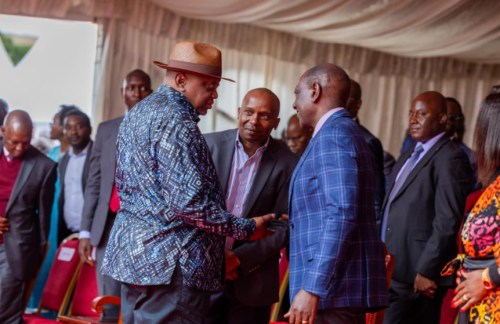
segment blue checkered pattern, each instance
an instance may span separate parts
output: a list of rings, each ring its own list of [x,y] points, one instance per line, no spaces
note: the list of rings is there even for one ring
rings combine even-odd
[[[169,284],[175,267],[179,266],[182,272],[184,284],[197,289],[212,291],[220,288],[224,280],[224,249],[225,235],[240,240],[248,238],[255,230],[255,222],[250,219],[240,219],[225,211],[224,196],[206,143],[197,126],[199,119],[186,97],[169,86],[161,85],[158,90],[137,104],[127,115],[121,125],[118,137],[116,184],[121,206],[111,232],[102,268],[103,273],[119,281],[137,285],[154,285]]]
[[[358,127],[345,110],[341,110],[330,117],[309,144],[297,166],[291,180],[289,196],[290,226],[290,296],[291,300],[301,288],[320,297],[319,309],[328,309],[344,307],[360,307],[370,309],[375,309],[388,306],[388,293],[383,246],[378,234],[376,226],[374,203],[375,179],[371,153]]]

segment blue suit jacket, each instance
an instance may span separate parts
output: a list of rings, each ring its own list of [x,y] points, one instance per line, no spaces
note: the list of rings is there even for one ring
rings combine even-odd
[[[290,293],[291,300],[301,288],[320,297],[319,309],[327,309],[345,307],[358,307],[373,310],[388,306],[388,293],[383,246],[376,228],[374,203],[375,179],[371,153],[357,125],[345,110],[341,110],[330,117],[311,141],[298,164],[292,177],[289,196],[290,226]]]

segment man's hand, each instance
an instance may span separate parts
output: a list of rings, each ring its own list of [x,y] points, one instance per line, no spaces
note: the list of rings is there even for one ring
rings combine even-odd
[[[289,221],[289,215],[287,214],[282,214],[280,218],[279,217],[279,221]]]
[[[237,256],[233,251],[226,249],[225,250],[226,272],[226,274],[227,274],[231,272],[237,268],[240,264],[240,262]]]
[[[265,226],[271,221],[275,219],[275,214],[268,214],[263,216],[252,218],[256,223],[256,230],[253,235],[248,239],[251,240],[258,240],[273,235],[275,232],[275,230],[270,229]]]
[[[438,287],[437,287],[436,283],[432,280],[427,278],[419,273],[417,273],[417,274],[414,285],[414,292],[420,291],[423,295],[429,298],[434,298],[434,295]]]
[[[289,318],[289,324],[313,324],[315,320],[316,315],[319,302],[319,296],[313,294],[301,289],[295,296],[293,300],[292,304],[288,313],[284,315],[285,318]]]
[[[90,239],[86,238],[83,238],[79,240],[79,254],[81,261],[88,264],[92,266],[94,265],[94,261],[91,256],[91,250]]]
[[[9,231],[9,223],[7,219],[8,218],[5,218],[0,216],[0,234],[2,234],[7,231]]]

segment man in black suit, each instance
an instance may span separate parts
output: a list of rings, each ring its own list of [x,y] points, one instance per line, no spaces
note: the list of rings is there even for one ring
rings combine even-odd
[[[0,98],[0,126],[2,126],[6,115],[7,115],[8,111],[8,106],[7,102]],[[1,139],[1,134],[0,137]]]
[[[4,126],[0,127],[3,138],[0,142],[0,271],[0,323],[22,323],[22,315],[24,308],[26,289],[28,282],[35,277],[42,260],[46,247],[49,232],[51,211],[54,195],[56,176],[56,164],[36,149],[30,145],[33,125],[27,112],[17,110],[10,113],[6,117]]]
[[[471,167],[465,153],[445,135],[447,116],[447,106],[445,98],[439,92],[429,91],[416,97],[411,106],[409,122],[410,133],[416,144],[401,156],[393,169],[390,186],[384,201],[382,235],[389,252],[395,255],[395,265],[392,277],[390,292],[390,308],[386,311],[384,323],[439,323],[441,305],[448,287],[452,285],[452,277],[440,277],[440,271],[447,262],[457,255],[456,238],[461,222],[467,195],[471,190],[473,182]]]
[[[63,121],[63,134],[70,146],[68,150],[62,157],[59,163],[60,183],[60,187],[58,201],[58,213],[59,217],[58,226],[58,239],[59,245],[67,236],[80,231],[80,227],[84,202],[84,195],[90,168],[90,158],[92,150],[92,142],[90,138],[92,130],[89,117],[83,112],[77,109],[74,109],[66,114]]]
[[[119,203],[114,182],[116,163],[116,144],[119,128],[124,116],[104,122],[99,125],[91,156],[90,171],[84,196],[85,204],[83,208],[80,232],[79,254],[82,261],[92,265],[94,261],[91,255],[91,245],[96,247],[96,267],[99,295],[107,295],[120,296],[121,284],[109,277],[101,274],[101,267],[110,232],[115,220],[116,213],[119,208]],[[125,77],[121,93],[128,111],[141,100],[152,93],[150,76],[141,70],[134,70]],[[102,320],[109,321],[117,320],[119,312],[119,307],[111,306],[105,308]]]
[[[362,134],[369,147],[372,154],[374,164],[374,168],[376,176],[375,207],[375,213],[378,227],[380,228],[381,224],[381,213],[382,205],[385,194],[384,156],[384,153],[382,145],[379,139],[373,135],[370,131],[361,125],[358,118],[358,113],[362,103],[362,91],[359,83],[351,79],[351,88],[348,101],[347,100],[346,109],[358,124]]]
[[[225,195],[228,211],[239,217],[251,218],[261,214],[274,213],[278,216],[287,211],[287,206],[289,182],[295,166],[299,158],[270,136],[272,129],[276,129],[279,123],[279,98],[268,89],[260,88],[247,93],[238,112],[239,125],[237,129],[214,133],[205,135]],[[224,291],[213,295],[211,299],[212,305],[205,323],[223,324],[248,323],[256,324],[269,322],[271,305],[279,300],[279,264],[280,251],[288,244],[289,236],[288,223],[274,220],[269,227],[277,231],[270,237],[254,242],[233,241],[228,239],[226,243],[226,273],[227,285]]]

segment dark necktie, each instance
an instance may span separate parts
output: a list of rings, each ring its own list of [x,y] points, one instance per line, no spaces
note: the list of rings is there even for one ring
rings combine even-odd
[[[381,238],[385,243],[385,238],[387,227],[388,216],[391,205],[394,198],[401,188],[405,182],[408,176],[413,169],[415,165],[419,159],[420,155],[423,150],[422,144],[418,143],[401,173],[395,182],[393,187],[391,191],[387,202],[385,208],[383,216],[382,229]]]

